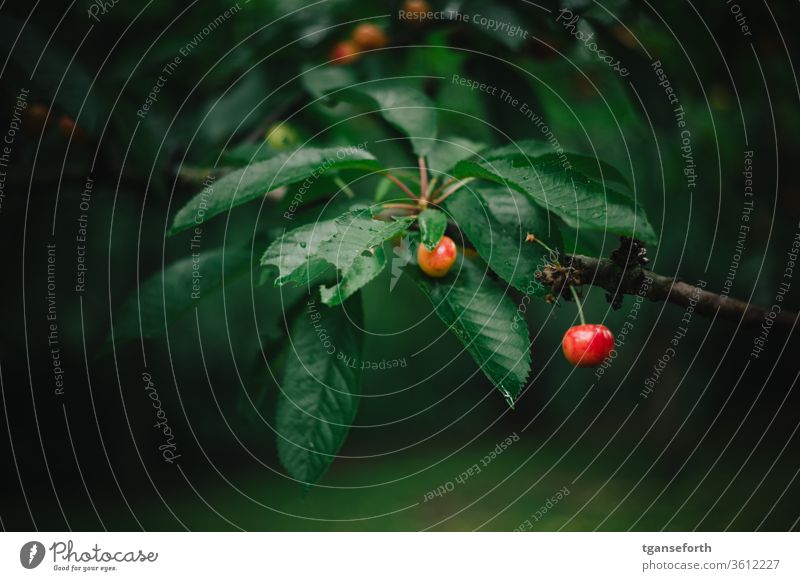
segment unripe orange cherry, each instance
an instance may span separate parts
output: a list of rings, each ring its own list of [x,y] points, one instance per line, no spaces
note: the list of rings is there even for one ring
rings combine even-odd
[[[562,349],[566,359],[573,365],[580,367],[595,367],[604,361],[613,350],[614,340],[612,333],[606,326],[595,324],[584,324],[575,326],[567,330],[562,341]]]
[[[25,116],[25,127],[29,133],[33,135],[40,134],[50,122],[49,111],[47,107],[41,104],[33,104],[26,109]]]
[[[431,277],[440,278],[446,275],[456,260],[457,254],[457,248],[453,240],[447,236],[443,236],[441,240],[436,247],[432,251],[427,249],[424,244],[420,244],[417,251],[417,257],[418,263],[423,272]]]
[[[343,41],[336,44],[331,51],[330,58],[333,62],[332,64],[339,65],[348,64],[358,59],[360,49],[353,41]]]
[[[424,0],[406,0],[403,7],[404,11],[413,15],[410,19],[413,22],[419,23],[426,13],[431,11],[430,5]]]
[[[352,41],[362,49],[375,49],[385,47],[388,41],[386,35],[382,29],[374,24],[366,23],[362,23],[355,28],[352,35]]]

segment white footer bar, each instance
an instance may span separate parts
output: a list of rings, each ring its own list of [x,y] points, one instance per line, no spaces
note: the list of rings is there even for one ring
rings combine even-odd
[[[176,579],[251,579],[347,581],[374,580],[495,580],[652,579],[760,579],[769,580],[800,579],[800,535],[787,533],[334,533],[0,533],[0,579]]]

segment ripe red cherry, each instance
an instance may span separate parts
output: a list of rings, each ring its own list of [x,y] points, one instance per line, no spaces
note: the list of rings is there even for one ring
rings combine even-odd
[[[352,41],[362,49],[375,49],[384,47],[387,43],[387,39],[386,35],[381,28],[373,24],[367,23],[362,23],[355,28],[352,35]]]
[[[457,248],[452,239],[447,236],[443,236],[441,240],[435,248],[431,251],[426,248],[423,243],[419,245],[417,253],[418,264],[424,273],[431,277],[440,278],[446,275],[456,260],[457,254]]]
[[[341,65],[350,63],[358,59],[360,47],[351,41],[343,41],[336,44],[331,51],[330,58],[333,62],[332,64]]]
[[[578,367],[595,367],[608,357],[614,346],[614,338],[610,330],[605,325],[591,324],[576,325],[567,330],[562,341],[562,349],[567,360],[572,364]]]
[[[73,139],[78,142],[82,142],[86,140],[86,134],[82,128],[78,125],[75,122],[72,118],[67,115],[62,115],[58,124],[59,131],[64,139]]]

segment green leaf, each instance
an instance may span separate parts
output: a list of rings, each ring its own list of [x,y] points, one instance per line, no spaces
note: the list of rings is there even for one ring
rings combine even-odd
[[[380,247],[385,241],[406,231],[416,218],[408,217],[390,222],[374,220],[369,209],[360,209],[348,212],[335,219],[302,226],[285,234],[269,246],[261,260],[261,266],[278,267],[278,276],[274,284],[281,285],[291,282],[297,284],[309,284],[333,265],[340,273],[340,282],[335,288],[323,290],[323,301],[327,304],[338,304],[379,274],[385,265],[385,257]]]
[[[251,267],[251,254],[247,251],[220,248],[204,252],[178,260],[145,280],[139,287],[123,304],[114,324],[114,338],[117,346],[140,337],[151,338],[165,334],[168,324],[175,322],[192,310],[199,301],[218,291],[224,282],[228,285],[235,279],[248,272]]]
[[[346,67],[338,66],[328,66],[324,67],[318,67],[304,71],[301,77],[301,82],[308,92],[318,98],[335,89],[352,85],[356,83],[356,79],[352,70]]]
[[[447,225],[447,217],[443,212],[433,209],[427,209],[420,213],[418,217],[422,242],[428,250],[434,250],[441,240],[445,233]]]
[[[281,286],[290,282],[299,285],[309,283],[317,278],[330,267],[330,263],[320,259],[317,255],[321,244],[336,234],[336,220],[326,220],[303,225],[286,233],[270,244],[260,261],[261,266],[273,266],[278,268],[278,275],[275,281],[275,286]]]
[[[331,94],[336,98],[375,108],[391,124],[410,138],[413,150],[419,156],[426,156],[434,145],[437,132],[437,115],[435,105],[424,93],[410,87],[389,85],[383,86],[371,84],[348,89]]]
[[[357,256],[352,265],[341,277],[337,285],[330,287],[320,286],[320,295],[323,303],[330,306],[338,305],[351,296],[380,274],[386,265],[386,259],[384,249],[378,245],[373,252]]]
[[[353,203],[346,200],[346,194],[342,193],[335,177],[339,174],[329,174],[314,180],[309,180],[288,186],[287,193],[277,202],[276,211],[285,217],[291,215],[293,221],[297,219],[297,212],[307,209],[318,215],[319,209],[313,209],[322,199],[329,200],[329,204],[324,208],[326,213],[331,210],[334,203],[344,202],[347,210]],[[350,180],[345,179],[345,183]]]
[[[569,163],[574,169],[595,181],[618,190],[623,193],[629,194],[631,190],[628,180],[615,166],[591,156],[570,152],[559,152]],[[491,151],[492,157],[510,156],[520,154],[530,157],[537,157],[554,153],[552,144],[534,140],[521,140]]]
[[[257,143],[245,143],[229,149],[225,150],[220,157],[220,165],[227,166],[238,167],[236,168],[247,166],[255,162],[264,161],[271,157],[275,154],[264,141]]]
[[[389,222],[373,219],[370,209],[354,210],[335,219],[337,229],[336,233],[328,240],[321,243],[319,255],[326,260],[341,270],[347,271],[358,257],[374,250],[385,241],[406,231],[417,217],[405,217]]]
[[[431,301],[438,316],[460,340],[484,373],[503,395],[511,407],[525,386],[531,369],[530,341],[527,323],[519,314],[516,306],[498,285],[489,278],[484,271],[466,258],[444,278],[436,280],[427,277],[415,268],[407,270]]]
[[[628,196],[571,166],[567,158],[551,153],[534,157],[519,153],[499,156],[491,155],[481,161],[462,161],[457,164],[455,173],[458,178],[475,177],[507,185],[529,195],[534,202],[563,219],[569,226],[610,232],[637,238],[649,243],[655,243],[657,238],[642,209]]]
[[[279,155],[270,159],[252,164],[240,170],[230,173],[193,198],[176,215],[169,233],[170,235],[199,224],[234,207],[254,200],[279,187],[298,182],[310,177],[316,179],[328,172],[346,169],[357,169],[367,171],[376,171],[380,169],[380,165],[370,153],[356,147],[318,149],[314,148],[303,148],[291,153]]]
[[[428,155],[428,166],[434,175],[441,174],[445,174],[455,166],[460,161],[472,157],[485,147],[484,144],[475,142],[468,139],[457,137],[450,137],[452,138],[443,139],[435,143]],[[451,176],[441,176],[442,178]]]
[[[281,383],[276,417],[277,447],[280,461],[292,477],[309,484],[318,481],[339,451],[356,414],[359,401],[361,373],[360,367],[349,363],[361,359],[361,304],[357,301],[345,311],[342,307],[330,308],[320,305],[313,298],[293,322],[286,368]]]
[[[548,290],[536,280],[534,274],[550,260],[548,251],[538,243],[526,242],[527,233],[533,234],[555,251],[560,251],[563,246],[555,220],[544,210],[532,202],[527,196],[509,188],[495,186],[471,192],[465,189],[451,197],[445,202],[445,206],[458,227],[472,243],[479,254],[498,275],[521,292],[543,298]]]

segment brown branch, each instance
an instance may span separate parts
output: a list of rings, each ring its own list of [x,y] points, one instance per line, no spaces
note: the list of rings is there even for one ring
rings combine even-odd
[[[709,317],[715,316],[733,321],[740,321],[743,326],[761,326],[770,310],[731,297],[714,293],[694,285],[652,272],[643,268],[638,264],[620,265],[609,259],[575,255],[568,258],[568,270],[575,284],[589,284],[603,288],[610,294],[613,300],[621,299],[622,295],[640,295],[652,301],[666,301],[686,308],[694,301],[694,312]],[[775,325],[790,329],[797,322],[798,314],[783,309],[775,316]],[[546,280],[547,284],[553,285],[554,291],[568,290],[562,287],[557,289],[558,281],[552,279],[553,272],[547,272],[557,267],[549,266],[543,270],[545,278],[550,275],[550,280]]]

